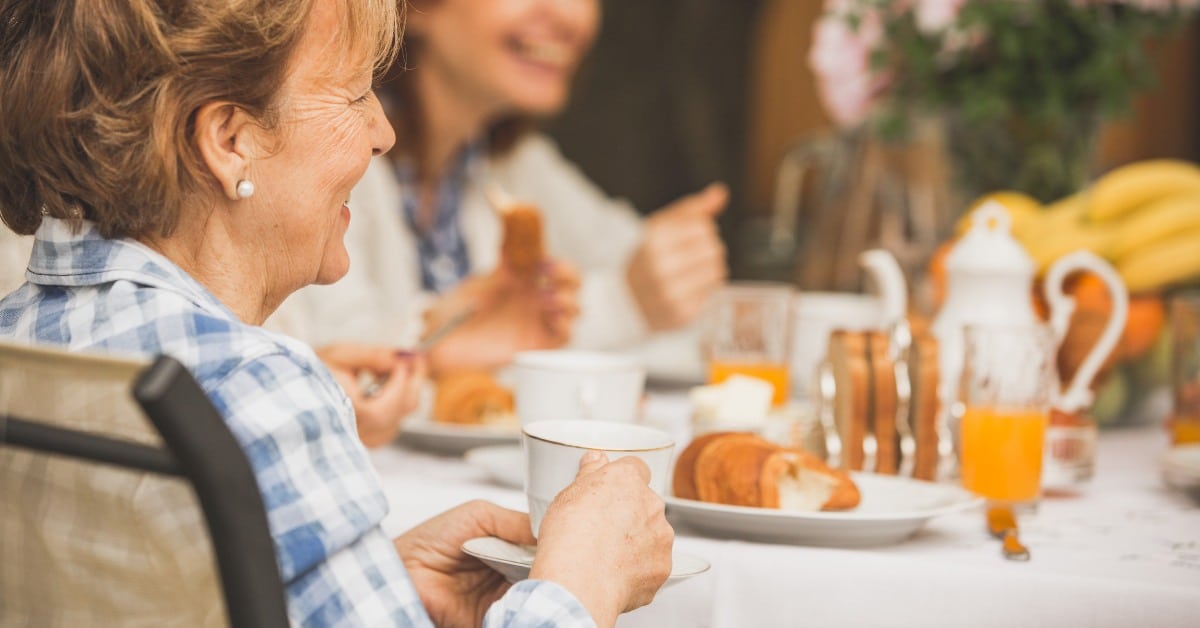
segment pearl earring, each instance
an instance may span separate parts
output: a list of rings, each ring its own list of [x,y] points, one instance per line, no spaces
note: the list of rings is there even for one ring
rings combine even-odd
[[[255,191],[255,186],[250,180],[242,179],[237,183],[236,190],[237,197],[240,199],[245,199],[251,197]]]

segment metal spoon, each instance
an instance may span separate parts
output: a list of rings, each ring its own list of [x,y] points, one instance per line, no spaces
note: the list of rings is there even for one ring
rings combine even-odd
[[[994,537],[1002,540],[1002,554],[1007,559],[1017,561],[1028,561],[1031,557],[1029,549],[1021,543],[1018,537],[1018,524],[1010,506],[990,506],[987,512],[987,525],[989,533]]]
[[[427,352],[434,346],[472,317],[475,312],[475,307],[467,307],[452,316],[444,323],[430,333],[408,352],[415,354],[423,354]],[[364,397],[369,398],[378,394],[387,378],[376,378],[364,371],[359,376],[359,383]]]

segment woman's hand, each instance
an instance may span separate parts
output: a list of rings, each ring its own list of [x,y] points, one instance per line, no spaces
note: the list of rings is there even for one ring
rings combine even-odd
[[[359,437],[367,447],[376,447],[386,444],[395,438],[403,418],[417,408],[421,388],[426,378],[426,363],[421,356],[388,348],[350,343],[338,343],[317,349],[317,354],[330,370],[351,401],[354,409]],[[379,383],[377,390],[367,391],[359,378]]]
[[[579,314],[578,293],[580,283],[579,276],[569,264],[547,259],[533,279],[523,279],[502,266],[487,274],[469,278],[440,300],[426,315],[425,327],[431,331],[468,306],[475,312],[468,321],[431,349],[428,356],[433,372],[469,369],[492,369],[509,363],[516,352],[524,350],[558,348],[569,340],[571,327]]]
[[[650,471],[646,463],[629,456],[610,463],[600,452],[588,452],[583,458],[576,480],[559,494],[551,504],[541,524],[537,554],[530,577],[556,582],[572,592],[589,611],[598,626],[613,626],[618,615],[649,603],[670,574],[674,531],[666,521],[663,500],[649,488]]]
[[[534,544],[529,519],[525,513],[508,510],[485,501],[473,501],[448,511],[421,524],[394,540],[394,544],[433,623],[438,626],[480,626],[489,607],[507,591],[510,585],[504,577],[477,559],[463,553],[460,546],[467,540],[483,536],[494,536],[516,544]]]
[[[727,276],[725,248],[720,239],[715,218],[724,208],[728,200],[728,190],[723,184],[712,184],[699,192],[680,199],[660,210],[646,220],[643,241],[632,258],[626,274],[628,284],[649,328],[655,331],[676,329],[691,322],[700,312],[710,295],[724,283]]]

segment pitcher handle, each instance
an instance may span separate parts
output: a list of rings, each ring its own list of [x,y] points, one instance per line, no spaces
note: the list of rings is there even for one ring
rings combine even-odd
[[[794,243],[799,214],[802,203],[806,175],[813,163],[820,159],[825,149],[822,135],[814,138],[806,138],[796,142],[783,157],[777,170],[771,220],[770,244],[772,248],[788,246]]]
[[[1088,406],[1093,398],[1090,385],[1109,355],[1116,346],[1124,329],[1128,313],[1128,293],[1116,270],[1101,258],[1089,251],[1081,250],[1067,255],[1053,264],[1046,275],[1044,289],[1051,313],[1050,323],[1056,348],[1064,341],[1076,301],[1062,290],[1065,278],[1078,271],[1091,271],[1101,278],[1109,293],[1113,304],[1112,311],[1101,335],[1084,360],[1065,390],[1061,391],[1053,406],[1065,412],[1075,412]]]

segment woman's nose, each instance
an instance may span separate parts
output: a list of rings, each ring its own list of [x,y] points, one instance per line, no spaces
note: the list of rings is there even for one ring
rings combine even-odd
[[[395,131],[387,119],[378,98],[372,98],[371,115],[369,130],[371,136],[372,154],[376,156],[384,154],[392,148],[396,139]]]

